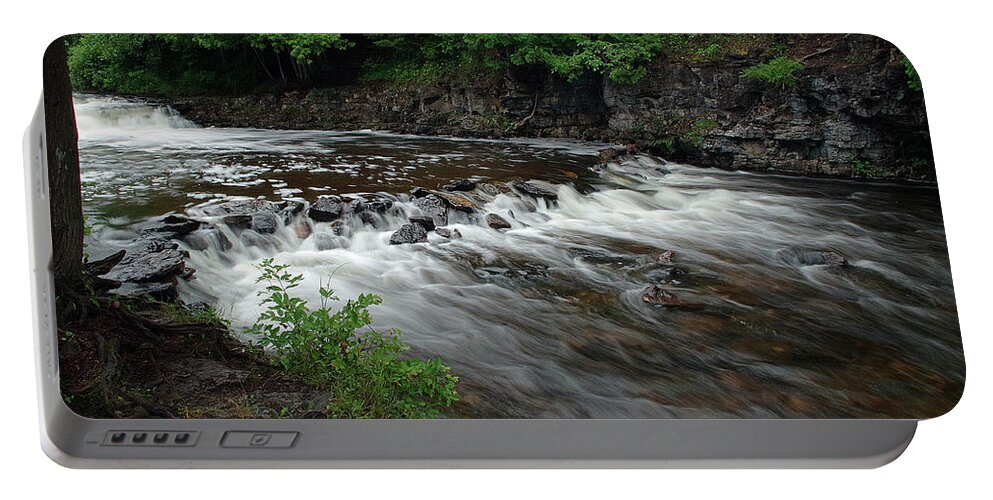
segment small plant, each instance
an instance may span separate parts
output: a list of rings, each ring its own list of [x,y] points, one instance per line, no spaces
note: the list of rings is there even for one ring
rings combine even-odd
[[[852,157],[851,161],[852,163],[852,173],[853,177],[879,177],[881,173],[880,169],[879,169],[867,160],[856,157]]]
[[[779,86],[783,88],[792,87],[796,86],[798,80],[797,75],[804,65],[798,61],[782,56],[773,59],[766,63],[759,64],[742,71],[741,76],[750,79],[757,79],[769,84]]]
[[[670,154],[675,151],[676,143],[676,138],[669,136],[655,136],[648,144],[652,150],[661,152],[663,154]]]
[[[922,92],[923,88],[921,80],[915,68],[909,59],[904,56],[901,60],[907,79],[907,84],[910,89],[915,91]]]
[[[321,306],[312,310],[306,300],[291,296],[289,292],[301,284],[304,277],[287,272],[289,265],[274,263],[273,259],[265,259],[256,267],[262,272],[256,282],[268,284],[260,295],[265,297],[261,304],[268,306],[249,331],[259,336],[259,343],[272,350],[276,360],[283,369],[314,384],[332,390],[335,398],[328,405],[329,416],[341,418],[434,418],[459,399],[455,387],[458,380],[441,360],[401,359],[400,354],[410,349],[401,341],[398,329],[381,334],[370,327],[372,321],[368,308],[383,301],[376,295],[362,294],[345,302],[339,310],[332,312],[329,303],[339,300],[330,288],[330,279],[319,287]]]

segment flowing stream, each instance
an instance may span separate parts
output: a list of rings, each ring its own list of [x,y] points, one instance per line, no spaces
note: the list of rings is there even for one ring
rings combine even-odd
[[[85,212],[94,229],[87,248],[95,257],[121,247],[163,214],[183,214],[213,222],[214,237],[201,244],[182,243],[197,274],[179,289],[184,301],[212,303],[241,330],[259,314],[256,262],[271,256],[306,277],[299,293],[317,304],[319,282],[329,276],[339,298],[372,292],[384,298],[372,311],[377,329],[399,328],[415,356],[440,357],[461,377],[459,415],[485,417],[913,417],[937,415],[953,406],[964,382],[964,365],[940,206],[936,188],[745,173],[670,164],[645,155],[601,165],[596,154],[605,145],[568,141],[496,141],[407,136],[384,133],[199,128],[166,107],[96,96],[76,96]],[[366,218],[351,213],[339,224],[308,221],[304,212],[279,222],[274,233],[264,234],[224,224],[212,209],[231,199],[264,197],[309,202],[328,194],[350,194],[389,200],[393,208]],[[451,239],[430,231],[426,243],[389,245],[390,236],[420,210],[408,192],[418,185],[432,190],[461,177],[481,183],[468,197],[479,207],[473,214],[449,209],[446,228],[462,235]],[[522,179],[557,195],[556,200],[522,194],[507,186]],[[643,296],[653,284],[678,298],[674,305],[647,304]],[[512,226],[501,231],[488,226],[483,214],[497,213]]]

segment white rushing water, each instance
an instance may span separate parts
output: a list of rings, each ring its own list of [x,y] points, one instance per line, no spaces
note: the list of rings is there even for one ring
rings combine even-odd
[[[257,261],[271,257],[306,277],[299,294],[317,304],[319,283],[328,277],[342,300],[370,291],[383,297],[384,304],[373,309],[374,327],[399,328],[417,356],[442,357],[459,375],[468,416],[575,417],[871,416],[884,406],[892,417],[946,404],[942,391],[959,383],[962,374],[937,369],[961,364],[955,308],[937,192],[930,188],[768,176],[668,164],[644,155],[596,167],[597,145],[563,141],[477,141],[361,133],[198,128],[167,108],[90,97],[77,103],[87,213],[112,222],[94,235],[95,244],[113,246],[132,237],[154,216],[180,212],[210,222],[205,245],[182,241],[196,278],[180,285],[184,301],[212,303],[240,329],[249,326],[260,313]],[[351,214],[344,225],[315,223],[302,214],[282,222],[273,235],[227,226],[210,208],[240,196],[313,201],[319,194],[374,194],[394,201],[393,209],[370,220]],[[449,228],[463,235],[455,240],[431,232],[425,244],[389,245],[390,236],[420,210],[406,193],[414,185],[433,188],[462,176],[489,182],[469,195],[480,207],[474,216],[449,209]],[[558,194],[557,202],[521,195],[505,186],[514,179],[529,180]],[[681,307],[647,305],[641,296],[654,284],[680,297]],[[827,266],[808,255],[834,251],[848,258],[848,267]],[[512,225],[507,231],[489,228],[482,215],[499,214]],[[676,253],[674,264],[661,258],[667,249]]]

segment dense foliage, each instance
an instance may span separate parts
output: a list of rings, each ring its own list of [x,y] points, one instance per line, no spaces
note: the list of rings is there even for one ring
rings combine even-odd
[[[87,34],[68,37],[70,70],[76,89],[141,94],[162,94],[240,92],[268,85],[309,85],[353,80],[428,83],[444,78],[450,81],[526,68],[539,75],[550,73],[571,81],[585,74],[602,75],[618,83],[637,83],[647,72],[647,64],[659,57],[694,60],[715,60],[731,54],[746,54],[751,47],[780,52],[783,47],[774,35],[605,34],[443,34],[425,35],[245,34]]]
[[[258,282],[267,283],[262,304],[267,307],[250,331],[259,336],[259,343],[271,350],[281,366],[289,372],[317,385],[329,388],[335,394],[328,408],[330,417],[345,418],[433,418],[459,398],[455,389],[457,379],[440,360],[402,359],[398,356],[408,349],[401,341],[397,330],[381,333],[371,328],[371,318],[368,307],[382,303],[379,296],[362,294],[350,300],[333,313],[329,303],[338,299],[327,283],[320,286],[321,306],[312,310],[306,300],[291,296],[289,292],[300,285],[303,276],[288,273],[288,265],[274,263],[273,259],[265,259],[258,267],[261,272]]]
[[[78,89],[140,94],[165,94],[194,92],[206,90],[229,91],[245,90],[268,80],[309,79],[309,67],[318,58],[333,50],[342,50],[351,46],[351,42],[336,34],[255,34],[247,35],[225,34],[86,34],[68,37],[68,63],[74,86]]]

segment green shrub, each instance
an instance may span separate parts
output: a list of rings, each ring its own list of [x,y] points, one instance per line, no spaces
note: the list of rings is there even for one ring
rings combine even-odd
[[[329,309],[330,302],[339,300],[326,283],[320,285],[321,306],[312,310],[307,301],[290,295],[289,291],[299,286],[303,278],[288,272],[289,265],[274,263],[273,259],[265,259],[257,266],[261,273],[257,281],[267,283],[262,304],[268,306],[249,331],[259,336],[259,344],[270,349],[278,362],[286,371],[312,383],[333,390],[334,396],[328,407],[330,416],[340,418],[434,418],[459,399],[456,390],[457,379],[440,359],[402,359],[398,356],[409,348],[401,342],[397,329],[381,334],[370,327],[372,321],[368,308],[382,302],[379,296],[364,294],[349,300],[334,313]]]
[[[780,56],[767,62],[742,70],[741,77],[752,79],[757,79],[769,84],[784,87],[794,87],[798,80],[797,75],[804,65],[800,62],[786,57]]]

